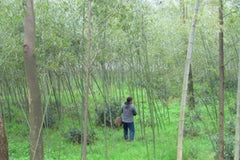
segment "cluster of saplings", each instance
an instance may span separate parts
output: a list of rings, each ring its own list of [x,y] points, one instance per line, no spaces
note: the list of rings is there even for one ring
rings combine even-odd
[[[95,122],[96,126],[103,127],[108,127],[116,129],[117,128],[114,123],[114,121],[121,113],[120,114],[121,103],[117,102],[114,102],[110,103],[104,103],[98,106],[95,110],[96,117],[95,118]],[[53,128],[57,125],[56,124],[58,117],[58,113],[56,109],[57,107],[50,107],[46,110],[46,114],[44,120],[43,127],[46,128]],[[70,128],[65,134],[64,132],[64,137],[69,141],[73,143],[76,143],[81,144],[81,143],[83,140],[83,129],[79,127],[72,127],[74,128]],[[92,144],[96,139],[96,133],[93,131],[89,131],[87,139],[88,139],[88,144]],[[60,103],[57,104],[61,105]],[[58,108],[60,108],[59,105]]]
[[[225,145],[224,143],[225,148],[224,152],[224,156],[226,160],[233,160],[234,158],[234,143],[235,139],[234,138],[235,132],[235,128],[234,119],[230,119],[226,121],[225,136]],[[199,125],[200,124],[195,122],[202,122],[201,113],[197,110],[194,111],[196,112],[190,112],[186,113],[186,117],[187,121],[185,123],[184,131],[184,135],[191,137],[196,137],[200,136],[200,132],[201,132]],[[207,137],[211,142],[212,146],[216,152],[217,153],[218,153],[218,135],[217,133],[213,134],[211,130],[207,130],[203,131],[209,136]],[[197,148],[193,146],[190,150],[192,158],[197,158]],[[232,106],[230,106],[229,109],[231,115],[236,115],[236,105]],[[215,154],[215,159],[217,159],[218,155],[219,154]]]

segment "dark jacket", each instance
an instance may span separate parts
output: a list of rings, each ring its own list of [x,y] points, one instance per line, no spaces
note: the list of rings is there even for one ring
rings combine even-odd
[[[133,122],[133,115],[134,117],[137,113],[135,107],[131,104],[126,102],[122,107],[122,114],[123,112],[122,118],[122,122],[129,123]]]

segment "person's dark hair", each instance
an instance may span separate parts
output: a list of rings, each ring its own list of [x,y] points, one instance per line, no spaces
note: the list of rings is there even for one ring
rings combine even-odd
[[[128,97],[127,100],[128,104],[129,103],[134,99],[132,97]]]

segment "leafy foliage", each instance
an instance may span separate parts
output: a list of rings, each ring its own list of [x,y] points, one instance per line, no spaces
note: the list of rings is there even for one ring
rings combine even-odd
[[[49,108],[47,111],[47,112],[44,118],[43,127],[46,128],[53,128],[56,123],[57,120],[56,113],[52,108]]]
[[[98,108],[96,110],[96,116],[97,114],[96,120],[96,124],[99,126],[105,126],[105,125],[109,127],[113,127],[114,125],[114,121],[116,117],[120,115],[121,111],[121,106],[119,102],[112,102],[114,103],[110,103],[104,104]]]
[[[81,144],[83,139],[83,130],[82,130],[79,128],[72,128],[70,129],[69,129],[68,133],[66,133],[64,137],[70,141],[70,142],[75,143]],[[94,143],[95,139],[96,141],[96,133],[92,131],[93,132],[88,133],[87,140],[87,144],[91,144]]]

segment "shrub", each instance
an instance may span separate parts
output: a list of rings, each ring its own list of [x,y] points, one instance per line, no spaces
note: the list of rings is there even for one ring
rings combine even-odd
[[[225,138],[225,142],[224,147],[225,148],[224,151],[224,158],[227,160],[233,160],[234,158],[234,135],[230,134],[231,135],[227,135]]]
[[[55,126],[57,119],[56,114],[56,110],[55,112],[54,108],[49,106],[47,109],[44,119],[43,126],[45,128],[53,128]],[[43,115],[45,111],[45,107],[43,110]]]
[[[229,160],[233,160],[234,158],[234,144],[235,140],[234,138],[234,134],[227,132],[226,134],[225,132],[224,143],[224,159]],[[214,136],[213,135],[213,139],[216,143],[216,153],[215,158],[219,157],[218,156],[219,149],[218,146],[218,134]]]
[[[186,114],[186,120],[184,128],[184,134],[186,134],[186,135],[194,137],[199,136],[200,131],[199,127],[200,128],[197,124],[198,121],[201,120],[200,113],[196,110],[192,111],[191,111],[187,113]]]
[[[96,109],[96,113],[97,117],[96,124],[99,126],[104,126],[105,123],[107,125],[105,126],[112,127],[114,125],[114,121],[117,116],[119,116],[121,110],[121,106],[120,103],[116,102],[114,102],[114,103],[102,105],[102,106]]]
[[[67,133],[63,136],[70,141],[70,142],[75,143],[81,144],[83,137],[83,131],[79,128],[73,128],[69,129],[68,133]],[[96,136],[95,132],[91,131],[93,132],[89,132],[87,136],[87,144],[91,144],[95,141],[93,140],[96,140]]]
[[[186,135],[190,136],[195,137],[199,136],[199,128],[196,126],[191,122],[192,123],[186,123],[184,129],[184,135]]]

